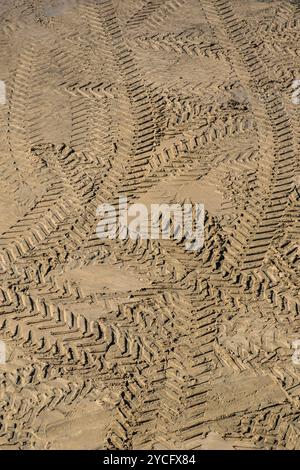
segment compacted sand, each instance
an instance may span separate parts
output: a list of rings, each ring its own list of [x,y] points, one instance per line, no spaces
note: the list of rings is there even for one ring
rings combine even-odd
[[[0,79],[7,96],[0,103],[0,350],[0,449],[300,449],[300,360],[296,340],[300,340],[299,275],[299,202],[300,100],[298,96],[300,73],[300,2],[280,0],[0,0]],[[186,250],[183,240],[100,240],[96,234],[98,204],[105,202],[113,204],[124,194],[130,202],[145,203],[200,202],[206,206],[204,244],[200,252]]]

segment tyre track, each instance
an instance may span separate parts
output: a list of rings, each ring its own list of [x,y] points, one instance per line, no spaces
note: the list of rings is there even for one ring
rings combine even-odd
[[[257,55],[254,47],[251,43],[250,32],[244,21],[240,21],[235,15],[229,2],[215,1],[215,7],[225,26],[228,36],[228,40],[233,42],[239,51],[245,68],[258,86],[260,98],[264,104],[271,128],[274,151],[274,160],[270,160],[269,156],[262,160],[258,176],[262,186],[255,198],[261,198],[261,191],[266,191],[267,196],[264,200],[264,204],[260,204],[260,217],[253,220],[251,203],[246,215],[238,223],[238,232],[228,246],[228,258],[239,265],[244,269],[259,268],[276,231],[287,201],[288,196],[291,189],[294,176],[295,156],[293,145],[293,134],[290,124],[289,117],[286,113],[284,104],[278,92],[273,88],[264,66]],[[258,227],[251,226],[251,219]],[[267,184],[267,191],[264,189]]]

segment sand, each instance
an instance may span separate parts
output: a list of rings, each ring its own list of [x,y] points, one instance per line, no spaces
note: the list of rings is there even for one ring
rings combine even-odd
[[[295,80],[300,80],[300,2],[283,0],[2,0],[0,4],[0,79],[7,96],[0,98],[0,449],[300,449],[300,372],[298,347],[300,338],[299,274],[300,196],[300,98]],[[201,202],[205,208],[204,244],[200,251],[190,251],[181,240],[98,239],[96,208],[103,203],[115,204],[124,194],[132,204]]]

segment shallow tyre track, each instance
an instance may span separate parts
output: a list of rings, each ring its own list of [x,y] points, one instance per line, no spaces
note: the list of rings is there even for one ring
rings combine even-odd
[[[290,342],[299,328],[299,269],[299,187],[296,183],[299,128],[298,117],[272,79],[272,71],[265,62],[265,49],[256,43],[250,24],[237,13],[234,2],[222,0],[174,0],[139,2],[123,26],[113,1],[80,0],[76,14],[82,28],[76,37],[78,22],[70,32],[60,29],[51,43],[49,56],[57,68],[56,93],[69,104],[67,142],[45,142],[39,110],[42,88],[48,73],[39,55],[40,41],[23,47],[13,71],[6,131],[10,160],[1,159],[5,178],[15,201],[25,206],[22,217],[1,235],[0,338],[23,353],[23,366],[16,372],[6,371],[3,377],[6,405],[11,409],[5,424],[1,422],[0,446],[12,445],[18,448],[51,447],[38,423],[48,409],[63,409],[66,416],[95,400],[111,413],[100,447],[112,449],[193,449],[201,447],[204,438],[212,430],[244,447],[300,449],[298,397],[299,373],[290,360]],[[205,213],[205,245],[199,253],[185,251],[184,244],[171,241],[99,240],[95,234],[97,205],[103,202],[117,203],[119,195],[127,194],[129,201],[141,198],[171,175],[186,184],[218,177],[226,170],[237,175],[229,192],[232,203],[230,225],[222,214]],[[140,66],[140,49],[185,60],[182,75],[191,60],[194,67],[227,65],[231,73],[218,88],[211,84],[212,93],[224,93],[224,102],[202,103],[201,86],[185,79],[181,90],[168,83],[163,87],[155,82],[157,63],[153,60],[153,77]],[[148,279],[148,287],[111,291],[102,287],[86,294],[80,284],[66,279],[58,281],[59,273],[107,263]],[[244,380],[270,380],[276,389],[265,411],[261,411],[260,390],[252,391],[259,399],[246,410],[230,410],[230,394],[220,395],[225,404],[223,412],[215,403],[221,376],[230,390],[241,391]],[[179,32],[182,17],[194,8],[199,18],[204,18],[214,34],[214,43],[189,44],[190,32]],[[298,9],[287,3],[279,9],[277,30],[288,28]],[[244,87],[250,97],[247,105],[228,98],[235,82]],[[87,72],[79,70],[75,60],[79,50],[82,61],[87,53]],[[35,193],[25,188],[29,176],[35,183]],[[163,31],[174,22],[177,34]],[[102,64],[95,72],[92,60]],[[274,54],[282,54],[280,47],[274,47]],[[30,82],[36,86],[35,92],[30,91]],[[238,331],[245,339],[239,344]],[[221,186],[226,193],[228,180]]]

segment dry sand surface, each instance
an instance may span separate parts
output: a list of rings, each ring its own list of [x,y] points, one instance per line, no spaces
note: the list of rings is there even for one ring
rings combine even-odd
[[[294,342],[300,339],[299,272],[300,198],[300,101],[294,80],[300,80],[300,2],[284,0],[0,0],[0,78],[6,87],[6,100],[0,104],[0,335],[2,360],[0,366],[0,449],[300,449],[300,360]],[[197,202],[205,204],[204,247],[198,251],[187,250],[182,240],[98,239],[96,207],[105,202],[116,204],[120,195],[126,195],[129,202],[152,203]]]

